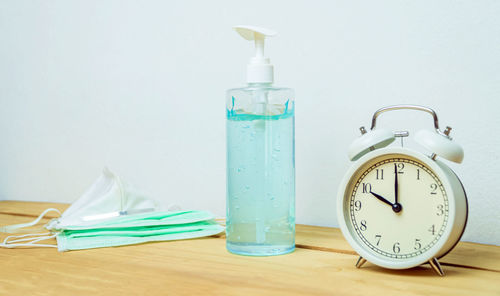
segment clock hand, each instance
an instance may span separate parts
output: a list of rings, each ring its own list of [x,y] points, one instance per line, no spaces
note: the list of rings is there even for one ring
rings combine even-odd
[[[371,191],[370,192],[371,194],[381,201],[391,206],[392,208],[393,204],[383,197],[382,196]]]
[[[397,165],[398,164],[394,163],[395,182],[395,202],[396,203],[392,204],[392,208],[395,213],[399,213],[402,209],[402,207],[400,203],[398,201],[398,178]]]
[[[398,204],[398,177],[397,166],[395,162],[394,165],[395,181],[395,204]]]
[[[394,203],[394,204],[390,202],[386,199],[380,195],[375,193],[371,191],[369,192],[376,197],[376,198],[385,203],[391,206],[392,210],[396,213],[400,212],[402,210],[402,206],[398,203]]]

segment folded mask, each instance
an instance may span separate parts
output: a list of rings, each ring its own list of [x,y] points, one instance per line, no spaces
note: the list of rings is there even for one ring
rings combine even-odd
[[[31,234],[8,236],[0,246],[9,248],[25,246],[57,247],[59,251],[76,250],[137,244],[154,241],[164,241],[195,238],[214,235],[224,231],[224,227],[215,222],[214,217],[211,213],[203,211],[158,211],[155,203],[121,182],[120,178],[105,168],[103,173],[91,187],[58,218],[51,221],[44,227],[51,232],[42,234]],[[46,209],[34,222],[0,227],[0,231],[7,232],[17,232],[19,229],[37,224],[45,214],[51,211],[59,211],[55,209]],[[57,245],[44,244],[40,242],[56,237]]]

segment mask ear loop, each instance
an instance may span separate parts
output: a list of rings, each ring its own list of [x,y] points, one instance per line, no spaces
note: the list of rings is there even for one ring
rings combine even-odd
[[[59,233],[50,234],[52,233],[41,233],[18,235],[13,235],[9,236],[4,239],[3,243],[0,243],[0,247],[10,248],[21,247],[57,247],[57,245],[45,244],[37,244],[37,242],[42,241],[49,239],[55,238]],[[49,212],[54,211],[60,214],[60,211],[54,208],[49,208],[44,211],[33,221],[28,223],[24,223],[4,226],[0,228],[0,232],[11,233],[20,232],[18,231],[22,228],[33,226],[39,223],[42,218]],[[9,239],[16,238],[13,240]]]
[[[49,233],[33,234],[28,234],[16,236],[8,236],[0,245],[0,247],[10,248],[21,247],[33,247],[31,246],[40,247],[57,247],[57,245],[45,244],[37,244],[37,242],[54,238],[59,234],[57,233],[50,235],[50,231]],[[14,240],[9,241],[10,238],[19,238]],[[25,242],[27,243],[20,243]]]
[[[34,221],[27,223],[17,224],[0,227],[0,232],[10,233],[14,233],[19,232],[19,229],[32,226],[37,224],[48,212],[54,211],[60,214],[61,214],[60,211],[54,208],[48,208],[37,217]]]

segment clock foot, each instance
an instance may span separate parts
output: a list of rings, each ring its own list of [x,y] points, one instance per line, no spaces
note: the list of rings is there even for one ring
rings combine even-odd
[[[444,276],[444,273],[438,260],[435,257],[430,260],[429,259],[429,263],[433,270],[440,276]]]
[[[360,268],[367,260],[360,256],[355,266],[357,267],[355,268]]]

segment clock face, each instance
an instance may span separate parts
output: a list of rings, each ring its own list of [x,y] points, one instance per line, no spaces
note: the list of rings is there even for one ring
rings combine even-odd
[[[358,169],[351,178],[344,196],[343,208],[345,220],[350,233],[362,248],[375,256],[388,259],[399,260],[411,259],[423,254],[435,245],[442,237],[449,219],[449,203],[445,189],[441,181],[431,169],[418,159],[403,154],[389,154],[377,157],[367,162]]]

